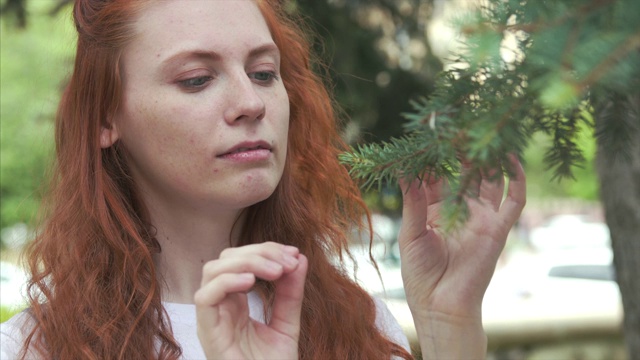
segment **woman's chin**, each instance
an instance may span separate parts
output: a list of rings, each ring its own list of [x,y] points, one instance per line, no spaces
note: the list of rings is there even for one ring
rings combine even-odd
[[[251,185],[238,188],[234,191],[229,192],[231,202],[235,202],[239,208],[246,208],[268,199],[276,190],[278,183],[274,181],[272,182],[252,183]]]

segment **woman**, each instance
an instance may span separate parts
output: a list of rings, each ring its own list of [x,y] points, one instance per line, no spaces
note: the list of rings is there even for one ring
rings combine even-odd
[[[56,126],[57,166],[45,225],[27,252],[32,278],[29,285],[30,307],[2,328],[2,350],[7,358],[100,359],[198,359],[278,358],[367,359],[410,358],[405,339],[385,308],[330,262],[346,250],[348,230],[367,212],[354,184],[337,161],[337,154],[346,149],[337,132],[330,96],[310,67],[309,47],[297,25],[286,17],[277,0],[207,1],[76,0],[74,15],[79,34],[75,68],[60,105]],[[454,238],[442,239],[435,223],[443,184],[406,181],[404,187],[403,227],[399,238],[404,284],[425,358],[482,358],[487,347],[481,321],[481,302],[507,234],[524,205],[524,174],[514,159],[518,174],[510,183],[507,199],[501,204],[504,183],[479,183],[480,201],[469,201],[472,218]]]

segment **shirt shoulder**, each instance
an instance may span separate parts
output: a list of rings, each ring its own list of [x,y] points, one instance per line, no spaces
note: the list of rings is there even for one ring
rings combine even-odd
[[[33,328],[34,324],[34,320],[28,312],[28,310],[24,310],[6,321],[0,324],[0,359],[17,359],[22,349],[25,340]],[[27,358],[36,358],[35,354],[31,353],[27,353]]]
[[[401,346],[409,352],[411,352],[410,345],[407,337],[399,323],[393,315],[384,301],[379,298],[374,296],[373,299],[376,306],[376,325],[387,338],[393,342]]]

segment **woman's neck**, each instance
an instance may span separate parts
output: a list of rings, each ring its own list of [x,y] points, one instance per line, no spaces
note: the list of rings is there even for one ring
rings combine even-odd
[[[151,220],[157,230],[156,238],[161,247],[161,252],[154,257],[158,279],[163,287],[163,301],[179,303],[193,303],[194,294],[201,284],[202,268],[206,262],[217,259],[222,251],[226,248],[237,243],[243,220],[238,212],[228,212],[202,215],[194,214],[177,213],[173,211],[163,213],[151,211]]]

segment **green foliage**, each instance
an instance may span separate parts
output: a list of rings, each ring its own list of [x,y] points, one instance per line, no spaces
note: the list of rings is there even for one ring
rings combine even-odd
[[[72,26],[67,13],[52,17],[46,14],[48,4],[44,2],[34,2],[28,10],[33,20],[26,29],[15,28],[2,17],[0,40],[0,72],[0,119],[0,195],[2,199],[0,211],[0,226],[4,228],[18,222],[29,222],[36,212],[40,201],[40,192],[47,169],[53,158],[53,119],[63,84],[68,73],[73,49],[72,34]]]
[[[543,133],[537,133],[532,137],[529,145],[523,154],[523,158],[527,172],[527,193],[530,198],[560,198],[567,197],[593,201],[597,201],[599,197],[597,177],[595,175],[595,159],[596,145],[593,128],[589,125],[584,123],[579,126],[579,131],[576,142],[585,159],[583,163],[571,169],[573,175],[576,181],[562,181],[554,176],[554,172],[544,171],[549,168],[545,163],[545,156],[544,149],[548,149],[553,146],[553,140],[550,136]]]
[[[411,3],[412,11],[400,12],[400,2],[383,0],[369,0],[365,2],[357,0],[336,1],[318,0],[286,0],[285,4],[293,11],[297,11],[307,17],[312,31],[316,35],[314,47],[328,67],[318,69],[323,73],[344,113],[342,117],[349,121],[357,131],[349,132],[349,128],[345,131],[347,140],[361,139],[378,141],[401,135],[403,131],[400,113],[411,110],[406,99],[430,93],[434,74],[440,70],[442,65],[436,57],[427,49],[425,58],[412,62],[413,67],[419,67],[421,71],[403,68],[388,59],[380,44],[385,42],[398,43],[398,36],[413,40],[428,47],[423,22],[428,21],[417,8],[424,0],[410,0],[403,3]],[[375,11],[384,25],[370,25],[366,20],[368,11]]]
[[[8,320],[13,316],[23,310],[19,308],[0,307],[0,323],[4,322]]]
[[[562,0],[554,1],[490,0],[476,13],[459,19],[457,24],[466,38],[464,50],[453,55],[457,65],[440,74],[431,98],[413,102],[414,112],[407,114],[406,135],[381,144],[363,145],[340,158],[349,166],[354,177],[362,180],[365,187],[393,181],[403,177],[446,177],[453,187],[447,203],[451,205],[451,223],[462,221],[465,196],[473,196],[468,187],[490,169],[501,168],[508,174],[512,173],[506,158],[509,153],[522,154],[535,133],[544,133],[549,141],[543,161],[555,178],[573,177],[575,166],[584,165],[585,157],[579,143],[585,126],[593,128],[591,113],[594,107],[609,106],[612,120],[597,133],[610,138],[611,150],[623,153],[629,146],[624,141],[624,128],[638,124],[623,123],[614,113],[628,109],[615,99],[640,86],[640,22],[636,21],[640,10],[640,2],[633,0]],[[465,171],[459,171],[461,161],[466,164]]]

